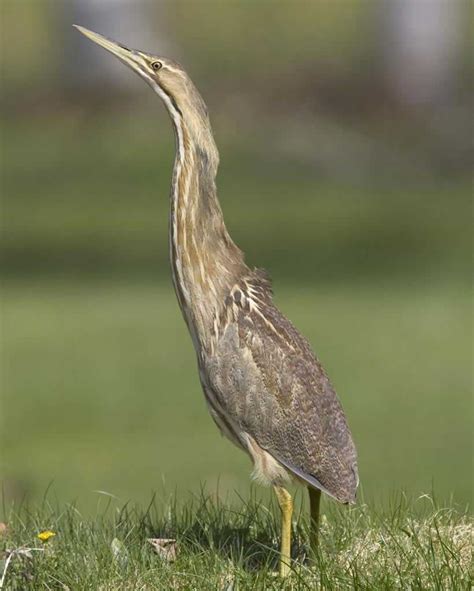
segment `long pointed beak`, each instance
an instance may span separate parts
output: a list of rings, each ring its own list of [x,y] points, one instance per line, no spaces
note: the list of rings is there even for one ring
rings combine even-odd
[[[94,42],[113,54],[126,64],[135,70],[139,70],[142,59],[139,55],[139,53],[99,34],[77,25],[72,25],[84,35]]]

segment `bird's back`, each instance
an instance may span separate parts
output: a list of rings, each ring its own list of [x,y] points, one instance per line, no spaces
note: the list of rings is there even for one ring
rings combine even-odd
[[[260,271],[253,271],[241,279],[231,292],[219,322],[219,329],[213,352],[204,360],[205,388],[216,413],[222,413],[226,424],[225,430],[232,431],[232,438],[245,447],[244,437],[250,436],[258,445],[296,477],[344,502],[354,502],[358,482],[356,452],[343,410],[323,368],[312,352],[307,341],[273,303],[270,282]]]

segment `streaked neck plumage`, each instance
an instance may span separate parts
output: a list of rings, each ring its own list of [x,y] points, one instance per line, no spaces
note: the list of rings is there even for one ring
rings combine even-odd
[[[184,113],[166,96],[164,100],[173,121],[176,138],[176,151],[170,199],[169,242],[173,282],[179,303],[197,350],[209,350],[215,330],[215,322],[232,287],[247,268],[241,251],[233,242],[226,229],[221,208],[217,196],[215,180],[219,158],[206,110],[203,102],[194,110]]]

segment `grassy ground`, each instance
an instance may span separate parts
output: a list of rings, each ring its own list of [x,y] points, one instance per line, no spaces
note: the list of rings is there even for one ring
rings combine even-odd
[[[54,117],[5,122],[2,184],[5,215],[1,261],[9,279],[2,287],[2,409],[0,473],[8,498],[40,497],[50,482],[61,500],[80,499],[82,511],[95,506],[96,490],[107,490],[122,499],[146,502],[151,490],[197,491],[203,481],[209,490],[248,491],[249,460],[218,435],[205,407],[196,372],[194,354],[171,288],[167,255],[167,198],[173,149],[169,120],[156,108],[156,127],[125,109],[89,118],[86,111],[55,113]],[[245,144],[220,140],[222,161],[218,181],[228,226],[251,263],[266,267],[275,279],[276,301],[311,342],[330,375],[346,409],[359,451],[362,483],[367,498],[380,498],[401,488],[417,495],[435,488],[442,499],[470,500],[470,335],[465,323],[470,311],[469,285],[461,278],[469,265],[469,192],[465,183],[394,186],[352,186],[322,180],[317,171],[295,159],[277,158],[250,137]]]
[[[70,277],[119,275],[132,281],[135,275],[169,277],[167,238],[169,188],[174,147],[168,119],[158,108],[156,129],[147,118],[141,119],[125,111],[94,119],[66,116],[44,121],[4,122],[2,164],[3,220],[1,265],[9,273],[31,277],[54,274]],[[393,179],[372,184],[348,184],[322,178],[317,168],[303,164],[300,160],[269,154],[265,144],[253,136],[226,143],[218,136],[221,153],[218,186],[228,228],[250,263],[266,267],[277,280],[315,284],[330,281],[347,283],[381,278],[403,286],[417,278],[430,278],[445,282],[470,271],[470,180],[393,186]]]
[[[222,491],[248,492],[250,465],[247,457],[220,436],[208,414],[198,380],[193,350],[169,283],[130,282],[76,283],[54,280],[46,282],[10,282],[4,293],[4,369],[2,451],[3,476],[10,498],[41,497],[47,485],[53,481],[53,491],[63,500],[79,499],[81,511],[96,505],[96,490],[105,490],[127,500],[146,502],[151,490],[196,492],[203,481],[211,492],[219,484]],[[362,486],[368,499],[379,499],[402,488],[414,494],[430,491],[433,486],[441,499],[448,501],[451,494],[462,504],[470,501],[470,415],[469,332],[464,329],[471,298],[460,288],[426,284],[404,288],[388,284],[313,287],[300,285],[277,289],[277,303],[308,336],[328,370],[343,401],[358,447]]]
[[[127,507],[117,508],[111,499],[108,508],[99,510],[94,519],[84,519],[75,507],[54,508],[46,501],[34,510],[24,507],[8,515],[7,527],[0,542],[10,552],[4,552],[0,572],[11,554],[5,578],[6,588],[12,591],[41,590],[172,590],[229,591],[285,589],[297,590],[322,589],[327,590],[360,589],[461,590],[470,588],[470,575],[472,524],[465,515],[453,509],[440,509],[428,496],[409,502],[403,497],[394,500],[383,513],[363,504],[351,509],[329,506],[322,516],[320,551],[313,567],[307,560],[307,524],[305,513],[296,513],[293,525],[292,572],[287,580],[282,581],[275,576],[278,558],[279,523],[272,511],[252,500],[244,504],[236,511],[202,496],[184,506],[177,507],[172,498],[166,506],[153,501],[146,510]],[[156,554],[148,538],[168,540],[165,555]],[[38,533],[49,529],[56,535],[47,542],[38,540]]]
[[[160,138],[150,120],[125,110],[91,120],[84,114],[58,113],[52,118],[5,123],[2,188],[5,207],[2,260],[7,282],[2,287],[2,369],[0,470],[8,531],[1,544],[8,549],[37,546],[32,558],[12,556],[6,582],[14,589],[282,589],[272,573],[277,556],[277,524],[272,513],[254,505],[269,496],[257,488],[249,502],[249,460],[220,436],[207,413],[198,381],[194,353],[172,291],[167,262],[167,197],[173,147],[168,122],[161,113],[157,120],[167,132]],[[466,517],[452,507],[467,505],[471,498],[471,339],[466,324],[472,302],[467,277],[470,247],[468,186],[465,182],[428,184],[356,186],[321,179],[317,169],[271,154],[252,137],[244,146],[220,141],[222,160],[219,184],[229,229],[252,263],[267,267],[275,279],[276,302],[309,339],[329,373],[344,405],[358,447],[361,482],[360,505],[348,511],[325,502],[321,554],[314,572],[304,564],[305,521],[295,514],[295,571],[286,588],[426,589],[466,589]],[[173,566],[162,562],[146,541],[147,537],[177,537],[179,555]],[[391,501],[400,489],[415,497],[435,489],[439,503]],[[58,534],[43,547],[35,535],[48,527]],[[55,506],[40,503],[48,484]],[[159,490],[159,500],[145,513],[152,490]],[[202,487],[213,501],[191,500]],[[26,498],[33,508],[9,512]],[[108,497],[101,490],[119,497],[105,512]],[[142,509],[115,509],[130,501]]]

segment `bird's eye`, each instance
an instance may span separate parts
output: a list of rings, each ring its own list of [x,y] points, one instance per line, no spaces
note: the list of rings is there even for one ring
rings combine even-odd
[[[162,63],[158,61],[156,61],[152,63],[151,66],[154,71],[157,71],[161,69],[162,65]]]

